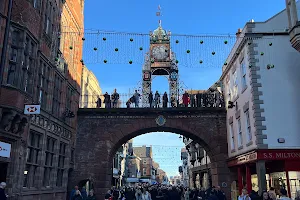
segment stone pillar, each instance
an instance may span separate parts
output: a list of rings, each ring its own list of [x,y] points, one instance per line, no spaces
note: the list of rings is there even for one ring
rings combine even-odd
[[[267,187],[266,186],[266,174],[265,161],[263,160],[258,160],[256,163],[256,168],[258,180],[259,193],[261,196],[262,191],[265,191]]]
[[[246,179],[247,189],[249,193],[250,194],[252,190],[251,174],[251,173],[249,164],[248,166],[247,164],[246,167]]]
[[[225,192],[227,199],[230,199],[231,192],[230,187],[231,184],[230,179],[230,172],[228,167],[226,163],[226,156],[228,155],[221,154],[219,155],[215,155],[211,164],[211,170],[210,168],[212,181],[212,186],[221,186],[223,191]]]

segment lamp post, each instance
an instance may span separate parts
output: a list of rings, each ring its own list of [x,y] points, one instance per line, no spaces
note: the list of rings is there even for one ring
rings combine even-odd
[[[1,53],[0,70],[0,86],[2,85],[3,77],[4,70],[6,62],[7,49],[9,38],[9,33],[11,21],[11,17],[12,11],[13,0],[9,0],[7,16],[6,20],[6,24],[4,36],[2,52]],[[1,96],[1,92],[0,94]]]
[[[300,52],[300,2],[298,6],[297,5],[296,0],[286,0],[286,9],[288,17],[288,29],[291,40],[290,41],[293,47],[294,48],[298,51]]]

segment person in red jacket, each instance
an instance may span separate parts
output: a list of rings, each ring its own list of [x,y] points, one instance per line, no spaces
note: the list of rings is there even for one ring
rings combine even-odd
[[[183,99],[182,97],[183,101],[184,107],[188,107],[189,101],[189,95],[186,91],[183,95]]]

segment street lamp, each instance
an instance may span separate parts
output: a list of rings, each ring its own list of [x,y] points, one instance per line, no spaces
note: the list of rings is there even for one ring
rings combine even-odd
[[[286,9],[288,18],[289,26],[289,33],[291,40],[290,40],[293,47],[294,48],[298,51],[300,52],[300,4],[299,2],[297,6],[296,0],[286,0]]]

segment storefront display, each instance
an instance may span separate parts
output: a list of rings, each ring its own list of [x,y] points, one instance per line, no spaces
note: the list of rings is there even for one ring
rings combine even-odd
[[[295,198],[296,192],[300,190],[300,149],[292,150],[258,150],[250,152],[232,159],[228,162],[229,168],[237,170],[237,187],[240,193],[242,188],[246,187],[250,191],[252,190],[260,192],[264,190],[269,190],[270,187],[274,187],[278,196],[281,188],[285,188],[288,192],[288,194],[291,198]]]

